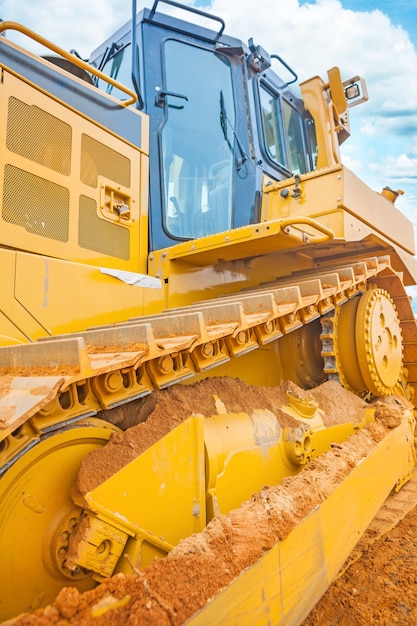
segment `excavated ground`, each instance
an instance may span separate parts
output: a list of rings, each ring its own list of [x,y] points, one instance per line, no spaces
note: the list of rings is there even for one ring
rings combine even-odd
[[[246,567],[253,563],[278,540],[284,539],[294,526],[325,497],[389,430],[398,424],[401,411],[395,400],[387,404],[378,405],[377,420],[345,443],[314,460],[297,476],[285,479],[279,487],[266,487],[236,510],[213,520],[203,532],[184,540],[164,559],[156,560],[144,570],[114,577],[93,590],[81,595],[73,588],[63,588],[53,605],[31,615],[25,614],[9,622],[15,626],[100,626],[181,625],[223,587],[227,585]],[[303,626],[417,625],[417,543],[415,539],[417,512],[415,507],[387,536],[365,548],[361,559],[355,563],[335,582],[305,621]],[[135,422],[140,422],[122,434],[113,435],[111,444],[84,461],[76,488],[79,493],[85,492],[122,466],[193,412],[209,415],[216,412],[212,394],[218,395],[229,411],[267,407],[289,426],[292,419],[280,411],[288,384],[279,389],[251,388],[240,382],[226,379],[211,379],[192,387],[173,388],[156,394],[117,415],[115,421],[126,427]],[[364,402],[330,381],[310,393],[323,409],[325,424],[335,424],[347,420],[360,421]]]
[[[361,559],[352,565],[343,576],[336,580],[302,625],[304,626],[415,626],[417,622],[417,543],[416,539],[417,523],[417,508],[413,508],[410,512],[394,529],[364,552]]]

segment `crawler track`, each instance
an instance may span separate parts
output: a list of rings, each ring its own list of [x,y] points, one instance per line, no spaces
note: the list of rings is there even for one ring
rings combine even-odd
[[[389,257],[380,257],[318,273],[311,273],[299,281],[287,279],[229,297],[202,302],[179,309],[171,309],[159,315],[134,319],[116,325],[96,328],[80,333],[60,336],[30,344],[0,348],[0,441],[2,445],[0,468],[6,469],[26,450],[49,432],[68,427],[79,420],[138,398],[206,371],[276,340],[316,320],[325,318],[356,295],[374,287],[385,290],[394,303],[400,321],[405,372],[402,386],[414,389],[417,385],[417,328],[408,297],[400,277],[391,267]],[[324,370],[338,376],[337,368],[329,369],[329,348],[323,339]]]

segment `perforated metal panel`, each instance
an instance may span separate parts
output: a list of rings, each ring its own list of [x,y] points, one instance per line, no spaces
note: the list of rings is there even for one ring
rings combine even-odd
[[[98,174],[126,187],[130,187],[130,160],[112,149],[83,133],[81,148],[81,169],[80,178],[82,182],[92,187],[97,187],[98,179]]]
[[[7,222],[23,227],[28,232],[48,238],[67,243],[69,232],[69,192],[66,188],[6,163],[4,171],[2,218]]]
[[[9,97],[6,144],[8,149],[13,152],[68,176],[71,170],[71,152],[72,130],[69,125],[34,105],[29,105],[14,97]]]
[[[97,214],[97,205],[94,200],[86,196],[80,195],[78,243],[80,247],[96,251],[96,252],[120,258],[125,260],[129,260],[129,241],[130,235],[128,229],[105,220],[99,218]]]
[[[0,244],[53,258],[136,272],[146,254],[142,255],[140,246],[146,246],[147,225],[139,218],[142,202],[140,187],[141,175],[141,154],[139,150],[76,111],[8,71],[4,71],[0,87],[0,134],[3,140],[3,149],[0,154]],[[123,217],[120,217],[119,206],[123,207]]]

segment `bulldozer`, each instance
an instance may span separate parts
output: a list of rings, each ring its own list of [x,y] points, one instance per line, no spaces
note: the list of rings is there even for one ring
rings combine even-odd
[[[369,99],[364,78],[342,79],[338,67],[329,69],[326,80],[316,76],[293,88],[298,75],[279,55],[227,35],[221,17],[173,0],[158,0],[138,13],[132,2],[132,19],[84,60],[24,26],[6,20],[0,23],[1,172],[0,259],[2,270],[0,306],[0,620],[50,605],[64,586],[86,592],[105,580],[163,559],[186,538],[202,532],[214,520],[235,510],[264,487],[305,472],[321,455],[355,437],[375,421],[375,398],[400,398],[404,407],[399,422],[345,479],[338,491],[217,595],[187,624],[300,624],[335,577],[386,497],[413,476],[415,463],[413,399],[417,388],[417,328],[407,287],[417,282],[413,225],[394,204],[401,190],[373,191],[342,163],[339,146],[350,137],[350,109]],[[231,412],[219,393],[212,396],[214,410],[207,416],[198,400],[181,422],[173,424],[167,409],[165,433],[147,440],[117,467],[104,471],[112,445],[123,439],[127,414],[136,415],[138,426],[147,425],[139,407],[171,389],[193,391],[195,384],[226,379],[239,400],[239,385],[271,389],[287,383],[285,400],[275,414],[259,400]],[[313,389],[327,383],[341,388],[362,405],[360,420],[327,425]],[[34,54],[6,36],[16,30],[49,50],[46,56]],[[291,425],[281,425],[276,414],[282,413]],[[256,613],[262,595],[263,615]]]

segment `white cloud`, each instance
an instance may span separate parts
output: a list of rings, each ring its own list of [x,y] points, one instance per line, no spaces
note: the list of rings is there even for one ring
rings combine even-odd
[[[413,184],[417,184],[417,157],[411,157],[405,154],[401,154],[397,157],[388,156],[381,163],[369,163],[369,169],[390,180],[394,180],[398,182],[403,182]]]
[[[357,12],[343,8],[340,0],[321,0],[300,6],[297,0],[263,0],[262,10],[256,10],[252,0],[213,0],[211,10],[225,19],[229,32],[243,38],[254,36],[256,40],[269,50],[285,56],[286,60],[297,69],[301,80],[308,78],[312,74],[325,74],[328,68],[334,65],[339,65],[346,77],[359,73],[365,75],[372,82],[387,80],[387,76],[399,76],[414,67],[417,62],[415,51],[407,33],[399,27],[392,25],[388,17],[378,10]],[[402,68],[397,64],[401,58]]]
[[[362,161],[350,155],[348,151],[344,150],[342,154],[343,154],[342,158],[345,166],[356,173],[358,175],[360,175],[360,171],[364,169],[364,165]]]
[[[91,51],[99,45],[130,18],[130,2],[122,2],[115,0],[36,0],[0,0],[0,17],[5,20],[19,22],[67,50],[76,48],[82,56],[87,57]],[[38,52],[38,48],[30,46],[28,39],[9,33],[10,38]]]

